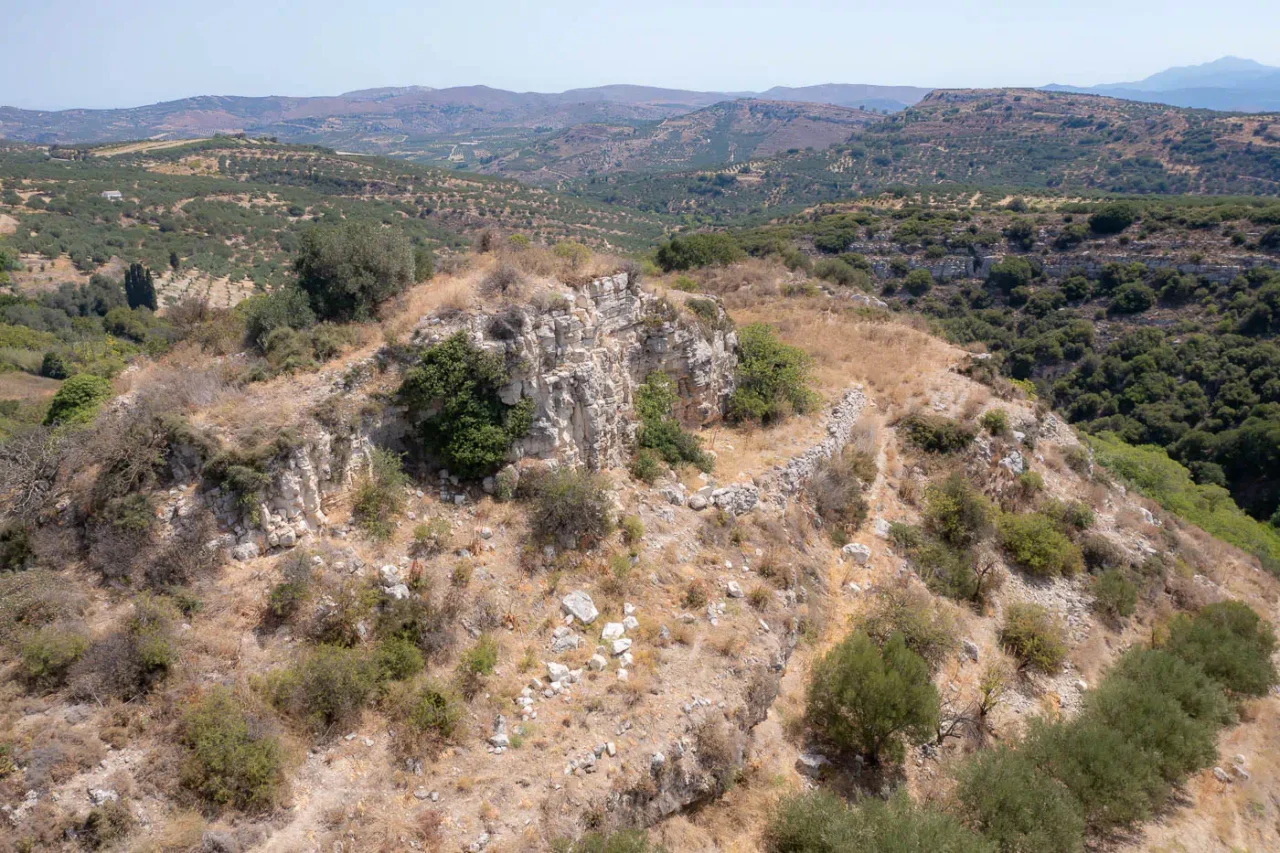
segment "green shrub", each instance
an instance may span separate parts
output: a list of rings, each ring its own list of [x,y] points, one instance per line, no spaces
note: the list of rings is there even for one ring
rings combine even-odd
[[[879,851],[883,853],[996,853],[994,845],[963,825],[953,817],[935,809],[915,805],[908,794],[899,793],[886,802],[868,797],[852,809],[828,790],[817,790],[785,797],[776,806],[764,834],[764,849],[769,853],[849,853],[853,851]]]
[[[552,844],[553,853],[666,853],[665,848],[649,843],[645,830],[621,830],[607,834],[596,832],[591,832],[574,841],[560,841]]]
[[[1270,623],[1263,621],[1251,607],[1239,601],[1223,601],[1205,606],[1193,617],[1179,614],[1170,625],[1169,636],[1164,649],[1198,667],[1232,693],[1256,696],[1266,695],[1276,680],[1277,674],[1271,659],[1276,646],[1276,636]]]
[[[299,331],[308,329],[315,325],[316,318],[306,293],[293,285],[277,288],[269,293],[254,296],[239,305],[237,309],[244,317],[246,339],[263,353],[267,353],[267,342],[270,335],[280,329],[287,329]]]
[[[657,452],[647,449],[640,449],[637,453],[629,467],[629,471],[633,477],[649,485],[655,483],[667,469]]]
[[[1200,670],[1171,655],[1155,658],[1147,657],[1163,653],[1142,650],[1125,656],[1132,661],[1127,667],[1120,665],[1087,697],[1085,711],[1089,717],[1116,731],[1132,744],[1147,753],[1161,777],[1174,783],[1186,774],[1210,765],[1216,756],[1216,730],[1229,719],[1229,709],[1221,690]]]
[[[1106,536],[1099,534],[1091,534],[1082,538],[1080,545],[1083,563],[1090,572],[1095,573],[1111,569],[1119,569],[1125,565],[1126,559],[1123,551]]]
[[[1136,221],[1138,213],[1137,208],[1130,202],[1115,202],[1104,206],[1092,214],[1088,220],[1089,227],[1092,232],[1099,235],[1112,235],[1121,233]]]
[[[373,661],[377,669],[379,682],[398,681],[412,677],[425,668],[425,659],[420,649],[410,640],[400,636],[392,636],[381,639],[373,653]]]
[[[623,539],[626,544],[634,546],[640,544],[643,538],[645,530],[643,523],[638,516],[631,515],[622,517],[621,524]]]
[[[135,600],[132,614],[113,632],[92,644],[72,669],[72,681],[76,694],[96,697],[111,696],[128,701],[144,695],[169,675],[177,660],[177,652],[173,638],[173,627],[176,617],[173,607],[163,599],[144,596]]]
[[[1146,311],[1155,304],[1155,293],[1148,285],[1138,282],[1121,285],[1115,292],[1110,303],[1110,309],[1115,312],[1123,314],[1136,314]]]
[[[604,479],[584,469],[560,467],[544,475],[537,484],[530,515],[531,526],[535,536],[542,541],[553,542],[564,548],[588,547],[606,537],[612,529],[611,502]]]
[[[1000,746],[983,752],[964,764],[959,773],[957,795],[961,813],[965,820],[1003,853],[1080,853],[1084,848],[1084,819],[1079,805],[1064,785],[1040,770],[1029,756],[1007,746]]]
[[[713,459],[702,450],[699,439],[683,429],[673,412],[678,399],[671,379],[665,373],[653,372],[636,390],[635,410],[641,421],[638,437],[639,448],[653,451],[671,466],[689,463],[704,471],[710,471],[713,466]]]
[[[89,647],[89,640],[81,632],[56,626],[46,626],[31,636],[22,644],[19,655],[20,671],[24,681],[33,688],[45,690],[59,688],[65,681],[73,665],[82,657]]]
[[[983,413],[979,420],[979,425],[993,436],[1001,436],[1009,434],[1010,428],[1008,416],[1004,409],[992,409]]]
[[[268,674],[267,693],[277,707],[319,732],[325,732],[348,725],[359,715],[377,683],[378,669],[363,651],[331,645],[321,645],[303,655],[295,664]]]
[[[962,474],[956,473],[941,482],[930,486],[925,493],[924,521],[927,527],[932,533],[951,545],[962,548],[970,546],[985,537],[990,530],[993,511],[991,505]]]
[[[68,378],[71,373],[71,369],[63,355],[56,351],[50,351],[45,353],[42,359],[39,371],[40,375],[48,378],[60,380]]]
[[[415,277],[415,260],[413,247],[402,231],[361,222],[351,222],[338,227],[315,226],[303,232],[294,265],[299,288],[307,294],[317,315],[323,319],[348,320],[364,320],[375,316],[380,305],[413,284]]]
[[[724,265],[732,263],[743,258],[745,254],[734,239],[726,234],[714,233],[702,233],[676,236],[658,248],[655,260],[664,272],[681,271],[712,265]]]
[[[525,434],[531,422],[533,400],[523,399],[512,406],[505,405],[499,397],[499,391],[507,382],[507,373],[501,357],[478,349],[462,331],[424,351],[418,364],[407,372],[397,394],[407,407],[427,450],[436,455],[454,472],[466,477],[484,476],[502,464],[511,443]]]
[[[293,619],[310,596],[313,582],[313,572],[310,555],[300,549],[290,554],[282,563],[282,580],[272,587],[268,599],[268,610],[273,618],[283,622]]]
[[[932,596],[917,586],[895,584],[882,588],[860,621],[859,627],[875,642],[884,648],[895,634],[901,637],[907,648],[925,660],[933,670],[937,670],[956,648],[957,627],[949,612],[938,606]]]
[[[821,399],[811,388],[811,360],[801,349],[779,342],[773,329],[761,322],[743,327],[739,332],[739,361],[737,371],[737,386],[728,403],[728,415],[733,420],[768,424],[784,419],[792,413],[803,414],[813,409]]]
[[[1117,569],[1108,569],[1097,575],[1093,583],[1094,606],[1097,611],[1112,619],[1127,618],[1135,612],[1137,600],[1137,587],[1128,577],[1126,573]]]
[[[497,664],[499,650],[496,640],[489,634],[482,634],[474,645],[463,654],[460,664],[460,669],[468,673],[486,676],[492,674]]]
[[[1150,756],[1136,745],[1092,716],[1084,715],[1069,722],[1050,724],[1038,719],[1032,721],[1029,733],[1021,749],[1042,772],[1062,783],[1080,806],[1087,824],[1096,831],[1128,825],[1148,817],[1167,791],[1166,786]]]
[[[442,516],[438,516],[414,526],[413,535],[412,550],[415,555],[421,557],[429,557],[440,553],[447,547],[451,533],[451,527],[448,520]]]
[[[912,269],[906,276],[903,282],[903,287],[911,296],[921,297],[933,288],[933,277],[927,269]]]
[[[1025,258],[1009,255],[992,265],[988,274],[988,283],[1007,293],[1018,287],[1026,285],[1036,275],[1030,263]]]
[[[264,719],[248,713],[230,691],[222,687],[213,687],[184,716],[182,728],[182,741],[188,752],[181,770],[181,783],[210,804],[248,810],[266,809],[275,803],[284,784],[284,754],[278,738]]]
[[[909,441],[922,450],[932,453],[945,454],[957,452],[966,448],[972,441],[975,436],[973,428],[966,424],[943,416],[924,413],[913,413],[902,420],[902,426]]]
[[[443,740],[450,740],[456,735],[462,719],[463,711],[462,703],[454,693],[443,686],[429,681],[420,688],[410,701],[406,716],[410,725],[419,732],[430,734]]]
[[[1096,522],[1092,507],[1079,500],[1065,501],[1059,501],[1055,499],[1050,499],[1043,502],[1041,512],[1053,519],[1061,532],[1068,534],[1076,533],[1087,530]]]
[[[1024,603],[1014,603],[1007,606],[999,634],[1002,645],[1018,661],[1020,666],[1049,674],[1058,672],[1066,658],[1067,648],[1060,621],[1045,608],[1039,605]]]
[[[1001,514],[997,522],[997,534],[1001,546],[1012,561],[1031,575],[1044,578],[1073,575],[1082,568],[1082,559],[1079,548],[1066,536],[1058,530],[1052,519],[1040,513]]]
[[[82,373],[71,377],[63,382],[52,399],[44,421],[46,425],[85,423],[93,419],[102,403],[111,397],[113,392],[110,382],[102,377],[86,373]]]
[[[389,538],[395,529],[395,517],[402,512],[405,500],[405,490],[410,480],[404,473],[398,455],[382,448],[375,448],[370,470],[355,490],[352,503],[352,520],[373,539],[382,540]]]
[[[881,649],[865,633],[853,632],[816,662],[813,668],[807,694],[807,717],[821,736],[842,750],[856,751],[873,763],[901,760],[904,750],[903,741],[922,741],[933,735],[939,713],[939,697],[931,681],[927,662],[908,648],[901,634],[893,634]]]

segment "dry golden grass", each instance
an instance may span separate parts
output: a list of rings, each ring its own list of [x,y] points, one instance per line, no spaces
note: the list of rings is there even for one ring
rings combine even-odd
[[[856,383],[861,383],[882,406],[900,411],[927,400],[934,387],[948,375],[949,369],[961,360],[961,352],[905,320],[880,321],[867,319],[852,307],[837,305],[825,297],[798,298],[785,300],[749,298],[741,294],[731,300],[733,317],[739,324],[762,322],[775,326],[781,339],[805,350],[814,359],[814,376],[821,390],[835,394]]]

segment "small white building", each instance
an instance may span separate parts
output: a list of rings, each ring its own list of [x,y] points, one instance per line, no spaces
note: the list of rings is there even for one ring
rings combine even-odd
[[[121,192],[116,190],[107,190],[100,193],[101,197],[110,201],[121,201],[123,197]]]

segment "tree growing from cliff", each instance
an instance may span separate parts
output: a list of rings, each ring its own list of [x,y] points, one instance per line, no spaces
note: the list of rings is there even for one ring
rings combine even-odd
[[[413,247],[403,232],[366,223],[350,223],[337,228],[317,226],[303,233],[299,253],[294,262],[299,285],[307,294],[316,313],[320,318],[342,321],[365,320],[375,316],[380,305],[413,284],[415,276],[415,260]]]
[[[714,462],[702,448],[697,437],[684,430],[673,413],[677,400],[677,395],[671,379],[661,372],[654,372],[647,377],[645,382],[637,389],[635,408],[641,423],[637,442],[640,449],[655,451],[668,465],[692,464],[704,471],[710,471]]]
[[[503,460],[512,442],[528,433],[533,413],[533,399],[523,397],[512,405],[505,404],[498,393],[508,380],[502,359],[475,346],[464,333],[460,332],[445,341],[429,348],[423,353],[417,366],[408,371],[398,393],[418,427],[425,449],[438,457],[454,472],[467,477],[483,476],[495,469]]]

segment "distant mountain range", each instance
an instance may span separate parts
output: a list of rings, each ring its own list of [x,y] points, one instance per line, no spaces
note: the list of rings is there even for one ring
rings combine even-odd
[[[1251,60],[1234,57],[1226,57],[1206,64],[1170,68],[1139,81],[1082,87],[1054,84],[1043,87],[1047,90],[1105,95],[1129,100],[1160,103],[1184,107],[1247,112],[1262,112],[1280,109],[1280,68],[1267,66]]]
[[[0,137],[37,144],[95,143],[137,139],[184,138],[239,132],[362,149],[369,146],[380,150],[441,135],[490,131],[499,127],[549,132],[586,123],[637,124],[678,116],[717,103],[745,97],[897,111],[921,100],[930,90],[924,88],[833,84],[798,88],[777,87],[766,92],[701,92],[619,84],[554,93],[520,93],[480,86],[437,89],[415,86],[370,89],[323,97],[258,97],[204,96],[126,109],[42,111],[0,107]]]

